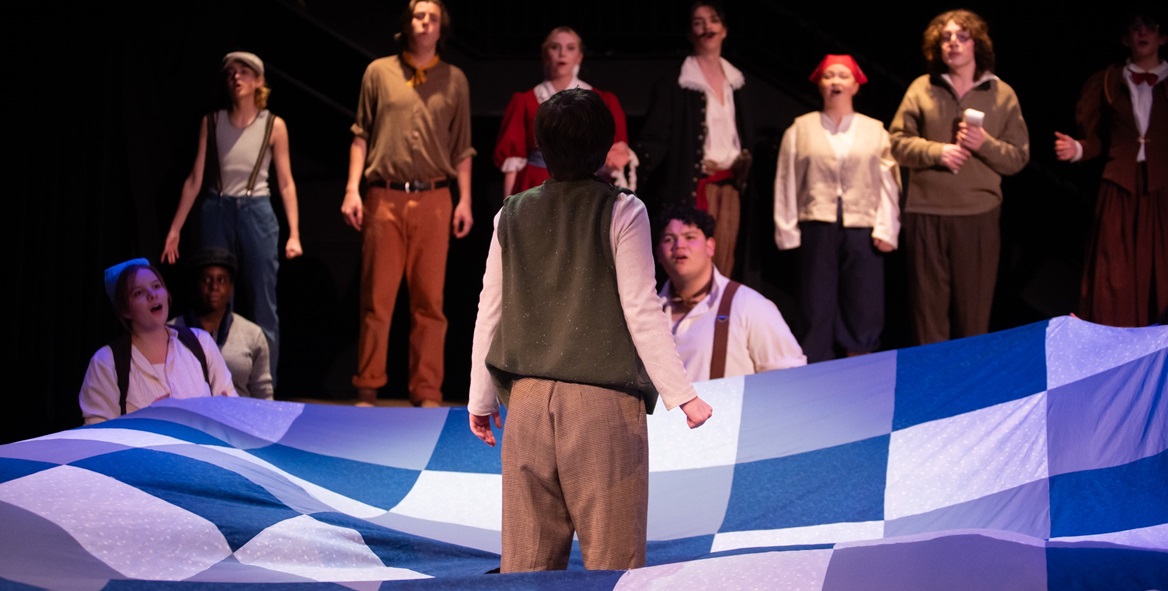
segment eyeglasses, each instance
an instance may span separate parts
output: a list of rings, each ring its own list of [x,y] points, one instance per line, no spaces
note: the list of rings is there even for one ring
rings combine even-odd
[[[1159,24],[1154,21],[1149,19],[1138,20],[1130,24],[1127,31],[1137,33],[1145,30],[1149,33],[1156,34],[1160,28]]]
[[[964,44],[971,40],[971,35],[967,32],[961,31],[956,33],[944,32],[940,33],[940,43],[949,43],[955,40],[960,43]]]

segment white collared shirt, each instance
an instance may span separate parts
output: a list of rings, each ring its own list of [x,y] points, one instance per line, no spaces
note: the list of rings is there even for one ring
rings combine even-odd
[[[725,377],[739,376],[806,365],[807,359],[792,332],[775,304],[760,293],[742,284],[736,292],[729,315],[730,328],[728,332]],[[691,382],[709,380],[717,311],[729,280],[714,268],[714,284],[706,298],[699,302],[681,319],[673,324],[674,342]],[[671,318],[672,312],[669,304],[670,282],[666,281],[658,295],[662,305]]]
[[[135,346],[131,346],[130,368],[126,404],[127,413],[143,408],[164,397],[177,399],[216,395],[237,396],[230,373],[216,344],[207,331],[197,328],[191,328],[202,346],[206,359],[208,374],[204,379],[202,365],[191,350],[177,339],[177,330],[168,326],[169,338],[165,363],[154,365]],[[111,347],[107,345],[97,351],[90,360],[79,395],[79,402],[85,425],[120,417],[120,391]]]

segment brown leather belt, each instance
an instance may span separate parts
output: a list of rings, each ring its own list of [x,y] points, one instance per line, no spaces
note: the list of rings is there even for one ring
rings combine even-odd
[[[372,186],[389,188],[389,189],[411,193],[435,190],[445,188],[450,185],[450,180],[445,178],[440,179],[408,181],[403,183],[388,181],[372,181],[368,184]]]

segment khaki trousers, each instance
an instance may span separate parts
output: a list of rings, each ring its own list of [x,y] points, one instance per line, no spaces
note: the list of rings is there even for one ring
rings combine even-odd
[[[352,384],[359,388],[380,388],[388,382],[386,372],[390,327],[402,277],[406,278],[411,314],[409,345],[409,398],[415,405],[425,400],[441,401],[447,321],[443,309],[444,287],[453,205],[449,188],[412,193],[381,187],[370,187],[364,203],[360,306],[361,320],[358,344],[358,369]]]
[[[584,566],[594,570],[625,570],[645,565],[648,493],[648,447],[645,409],[641,397],[593,386],[524,377],[513,384],[501,447],[503,496],[501,573],[567,569],[574,531],[578,537]]]

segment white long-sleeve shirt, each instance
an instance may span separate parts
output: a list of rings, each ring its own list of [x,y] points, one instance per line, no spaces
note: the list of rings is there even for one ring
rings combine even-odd
[[[792,332],[774,303],[757,291],[742,284],[737,291],[731,305],[724,378],[806,365],[807,359]],[[714,268],[714,283],[708,295],[673,325],[674,342],[690,379],[695,382],[709,380],[717,313],[729,280]],[[671,284],[667,281],[659,294],[660,305],[666,308],[667,314],[673,314],[669,305]]]
[[[208,374],[205,380],[202,366],[192,351],[178,339],[176,329],[167,326],[169,338],[165,363],[154,365],[132,344],[126,406],[127,413],[143,408],[164,397],[179,399],[218,395],[237,396],[230,373],[215,342],[207,332],[201,329],[192,328],[202,347],[206,358]],[[112,348],[106,344],[92,356],[80,390],[79,403],[85,424],[89,425],[121,416],[120,396]]]
[[[614,203],[610,234],[616,270],[618,292],[627,325],[639,357],[668,411],[697,396],[674,346],[667,318],[656,295],[655,273],[650,226],[646,209],[642,201],[633,195],[621,192]],[[494,222],[496,230],[489,246],[472,345],[470,386],[468,411],[475,416],[490,415],[499,409],[497,393],[485,360],[501,316],[503,284],[502,251],[497,231],[500,214],[496,214]]]
[[[777,163],[774,192],[775,241],[780,250],[798,248],[801,244],[800,221],[836,222],[836,200],[843,199],[845,211],[844,225],[848,227],[872,226],[872,236],[897,247],[900,228],[900,187],[898,166],[891,155],[889,137],[881,122],[860,114],[851,114],[843,117],[838,126],[826,113],[818,112],[818,126],[803,125],[802,130],[814,128],[816,133],[821,130],[831,153],[800,155],[798,151],[800,125],[794,123],[784,132]],[[877,192],[874,209],[861,208],[856,195],[850,195],[849,190],[855,190],[854,181],[849,175],[865,173],[868,166],[880,166],[880,182],[870,190]],[[799,173],[798,158],[816,157],[836,164],[835,178],[803,178]],[[830,202],[816,202],[810,184],[836,182]],[[858,129],[864,126],[864,141],[857,144]]]

